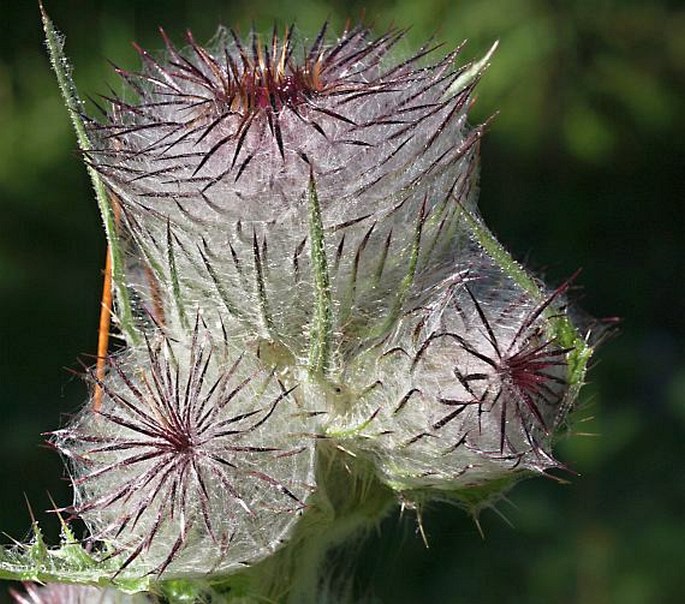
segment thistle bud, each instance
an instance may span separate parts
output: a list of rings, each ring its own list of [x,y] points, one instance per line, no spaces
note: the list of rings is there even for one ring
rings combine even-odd
[[[563,312],[563,287],[537,301],[492,266],[482,265],[461,271],[443,282],[403,316],[389,337],[354,360],[339,377],[348,400],[338,404],[339,414],[327,427],[332,437],[344,440],[346,449],[372,458],[386,484],[406,497],[464,499],[473,503],[470,491],[504,479],[511,482],[528,473],[540,473],[558,466],[551,453],[552,436],[564,419],[569,403],[567,354],[572,351],[560,345],[554,333],[554,318]]]
[[[401,309],[408,288],[418,276],[435,283],[448,273],[460,245],[459,213],[473,206],[476,166],[476,145],[483,128],[468,128],[465,117],[476,76],[457,86],[466,69],[453,66],[458,50],[430,64],[426,58],[436,51],[428,46],[399,63],[390,52],[403,35],[395,30],[375,39],[360,26],[345,32],[334,42],[327,42],[325,26],[313,42],[300,51],[291,29],[280,39],[275,33],[266,43],[255,34],[245,43],[232,31],[221,30],[207,50],[188,35],[188,47],[178,51],[165,36],[167,55],[159,60],[140,48],[144,68],[138,73],[120,72],[134,98],[111,98],[112,109],[104,122],[88,124],[94,147],[89,160],[115,195],[122,211],[122,229],[155,272],[155,280],[169,283],[178,275],[178,290],[185,306],[199,307],[211,324],[222,322],[241,333],[255,333],[285,343],[296,356],[303,356],[312,327],[308,311],[315,303],[315,274],[326,271],[336,349],[343,353],[361,339],[386,333]],[[183,313],[162,288],[160,295],[169,320]],[[325,267],[311,255],[320,245]],[[146,287],[138,287],[141,296],[152,307]],[[312,223],[312,196],[316,198],[317,219]]]
[[[301,432],[300,410],[292,390],[286,390],[273,369],[269,370],[248,350],[227,357],[229,348],[213,343],[207,331],[197,324],[189,348],[159,335],[145,346],[109,360],[109,371],[100,385],[105,395],[99,412],[88,409],[69,428],[55,432],[52,440],[71,466],[76,500],[71,510],[87,523],[92,541],[107,543],[112,555],[121,556],[119,573],[134,562],[138,572],[185,576],[238,569],[275,551],[298,518],[313,487],[313,447]]]

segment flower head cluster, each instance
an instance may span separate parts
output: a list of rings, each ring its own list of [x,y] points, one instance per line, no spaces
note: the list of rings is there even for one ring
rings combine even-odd
[[[564,287],[550,292],[514,262],[486,229],[475,210],[478,143],[483,127],[468,127],[466,117],[483,65],[453,66],[458,50],[430,62],[437,48],[428,46],[403,61],[394,59],[391,51],[403,34],[394,30],[375,38],[359,26],[329,42],[325,26],[311,44],[301,49],[291,29],[265,42],[254,34],[246,42],[223,28],[207,49],[188,36],[188,47],[179,50],[164,36],[166,55],[160,59],[139,48],[143,67],[137,74],[119,70],[128,91],[112,98],[103,121],[87,120],[87,160],[105,185],[116,228],[110,232],[119,317],[133,316],[133,323],[121,326],[128,345],[94,381],[103,402],[54,435],[55,445],[70,461],[76,495],[73,509],[126,569],[168,576],[230,571],[261,560],[287,540],[299,518],[332,498],[327,465],[315,453],[329,443],[351,474],[366,472],[400,501],[446,498],[478,505],[488,485],[506,486],[524,475],[557,467],[550,448],[583,376],[586,349],[565,314]]]

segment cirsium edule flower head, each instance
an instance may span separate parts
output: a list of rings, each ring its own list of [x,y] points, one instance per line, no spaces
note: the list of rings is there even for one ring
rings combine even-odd
[[[114,555],[122,555],[119,573],[134,562],[136,569],[167,576],[201,574],[241,568],[273,552],[282,542],[304,508],[313,483],[313,448],[304,433],[294,392],[285,388],[273,369],[267,369],[251,351],[235,352],[212,338],[198,322],[188,347],[158,335],[140,349],[133,349],[109,361],[109,371],[100,385],[106,395],[98,412],[88,409],[68,428],[53,433],[53,442],[71,466],[76,498],[72,511],[88,524],[92,540],[106,542]]]
[[[429,64],[437,48],[428,46],[399,63],[391,52],[403,33],[393,30],[375,39],[361,26],[347,31],[330,44],[324,27],[311,45],[300,51],[291,30],[264,43],[255,34],[245,43],[232,31],[221,30],[207,50],[188,36],[188,48],[178,51],[165,36],[167,55],[161,60],[140,49],[144,67],[140,73],[120,72],[135,99],[111,97],[112,109],[103,123],[89,122],[94,147],[89,160],[115,195],[122,212],[122,229],[156,272],[156,279],[170,283],[177,273],[183,304],[201,308],[207,321],[218,324],[217,314],[237,333],[258,333],[285,343],[296,357],[306,354],[317,285],[315,275],[326,270],[336,351],[355,349],[359,340],[386,333],[401,309],[410,282],[428,272],[433,280],[448,273],[460,243],[459,213],[474,203],[477,143],[483,127],[469,128],[465,118],[478,74],[453,65],[459,49]],[[171,316],[184,313],[162,290],[163,306]],[[320,234],[312,221],[312,196],[316,201]],[[149,290],[144,283],[138,292],[151,306]]]
[[[422,499],[437,497],[471,500],[467,490],[486,486],[489,482],[510,478],[512,483],[521,476],[560,467],[551,452],[553,436],[563,422],[574,393],[568,383],[568,355],[573,349],[562,347],[554,333],[554,321],[564,313],[565,285],[538,301],[492,267],[480,266],[478,270],[459,272],[441,284],[401,318],[392,334],[357,358],[339,378],[344,387],[337,406],[341,412],[328,427],[332,437],[340,439],[353,453],[372,456],[384,481],[396,491]]]

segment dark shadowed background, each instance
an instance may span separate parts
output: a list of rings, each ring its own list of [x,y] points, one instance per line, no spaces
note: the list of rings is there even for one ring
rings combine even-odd
[[[179,44],[186,27],[201,41],[210,39],[219,23],[266,29],[295,21],[303,33],[313,35],[326,18],[339,30],[346,18],[362,18],[380,31],[392,24],[411,27],[400,50],[408,53],[433,33],[450,48],[469,38],[463,58],[477,58],[498,38],[501,45],[483,82],[471,120],[475,122],[499,111],[482,148],[481,213],[506,246],[549,282],[557,285],[580,267],[578,306],[594,317],[621,316],[621,334],[597,351],[575,430],[584,433],[559,444],[559,456],[579,474],[566,487],[542,478],[520,484],[501,508],[513,528],[492,511],[483,513],[484,541],[470,518],[457,508],[433,505],[424,518],[430,549],[424,548],[412,517],[390,517],[368,541],[358,573],[359,591],[387,603],[527,603],[640,604],[683,602],[685,542],[685,221],[683,217],[685,158],[685,12],[669,1],[509,0],[279,1],[181,0],[45,0],[52,18],[65,34],[81,93],[95,96],[118,84],[106,59],[134,68],[137,58],[129,43],[135,39],[150,50],[162,47],[156,28],[161,24]],[[69,372],[94,353],[105,247],[96,205],[44,51],[37,1],[0,0],[0,529],[18,540],[27,536],[30,522],[25,495],[53,542],[58,538],[55,519],[46,514],[50,494],[61,505],[71,500],[58,455],[41,446],[41,432],[56,428],[86,399],[85,387]],[[0,603],[8,600],[1,585]]]

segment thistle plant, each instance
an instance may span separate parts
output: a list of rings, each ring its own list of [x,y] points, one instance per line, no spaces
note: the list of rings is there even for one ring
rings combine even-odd
[[[105,97],[96,116],[88,115],[75,90],[60,36],[43,13],[49,52],[97,195],[109,244],[108,283],[115,302],[105,307],[123,344],[86,373],[93,394],[86,408],[48,439],[64,458],[74,488],[73,504],[56,509],[64,522],[61,548],[47,548],[37,527],[33,543],[5,551],[0,559],[0,576],[108,587],[95,595],[58,596],[84,587],[30,587],[18,602],[117,601],[113,589],[176,601],[309,602],[353,600],[349,590],[331,591],[328,561],[335,548],[355,539],[399,507],[420,510],[431,501],[452,501],[476,517],[520,479],[562,467],[552,452],[582,384],[591,347],[567,313],[568,283],[549,289],[510,257],[483,223],[477,211],[478,144],[486,125],[472,127],[467,120],[474,90],[491,57],[457,66],[460,49],[445,54],[429,43],[409,58],[397,58],[395,48],[404,32],[393,29],[376,37],[359,25],[332,36],[325,25],[310,43],[302,41],[292,29],[244,38],[223,27],[206,47],[189,35],[180,48],[162,32],[164,51],[158,55],[136,47],[142,61],[139,71],[118,70],[124,90]],[[73,517],[85,521],[87,537],[77,540],[69,524]]]

